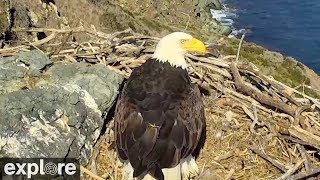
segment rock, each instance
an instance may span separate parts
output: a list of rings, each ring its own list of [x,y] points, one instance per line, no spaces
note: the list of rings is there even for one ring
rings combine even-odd
[[[221,25],[219,29],[219,34],[221,34],[227,36],[232,32],[232,31],[231,27],[227,26],[223,26]]]
[[[50,68],[44,75],[50,77],[50,79],[46,79],[38,83],[42,85],[45,84],[51,84],[53,83],[61,85],[66,84],[74,84],[78,85],[81,89],[85,89],[88,93],[92,95],[95,102],[98,106],[101,111],[105,111],[106,109],[110,108],[114,100],[118,93],[118,86],[122,81],[122,77],[112,71],[107,70],[104,65],[98,64],[92,66],[88,66],[88,64],[82,63],[75,64],[58,64]]]
[[[138,16],[134,15],[129,11],[126,10],[120,6],[115,4],[108,4],[105,9],[105,11],[101,16],[100,18],[101,24],[105,26],[105,30],[109,32],[117,31],[121,31],[130,28],[134,31],[136,32],[140,32],[149,35],[158,33],[167,29],[168,28],[161,24],[159,22],[149,18],[153,17],[154,18],[158,15],[155,9],[151,6],[147,9],[149,10],[144,12],[148,14],[148,17],[142,16]]]
[[[104,124],[103,114],[107,114],[114,102],[118,94],[120,84],[122,83],[123,78],[119,75],[107,69],[102,65],[90,65],[83,63],[66,64],[60,63],[54,63],[50,60],[39,51],[31,51],[18,54],[17,56],[0,59],[0,81],[2,81],[0,88],[0,157],[71,157],[78,158],[83,166],[87,163]]]
[[[28,52],[24,52],[14,56],[6,58],[0,58],[0,94],[11,92],[27,87],[28,83],[25,78],[30,77],[35,77],[40,76],[41,72],[44,68],[52,63],[42,52],[37,50],[35,50]]]
[[[222,8],[222,6],[219,0],[193,0],[193,5],[198,7],[199,9],[203,9],[207,12],[210,13],[210,9],[221,10]]]
[[[210,6],[211,9],[219,10],[223,9],[221,2],[218,0],[211,0],[212,4],[210,4],[215,6]]]
[[[222,9],[222,6],[219,0],[194,0],[193,3],[195,15],[196,15],[202,24],[202,30],[206,32],[220,34],[228,36],[232,31],[230,27],[226,26],[224,26],[219,22],[215,19],[212,18],[211,9],[220,10]]]
[[[23,63],[29,70],[29,75],[36,77],[41,75],[41,71],[47,66],[52,64],[52,61],[48,59],[48,57],[42,52],[38,50],[34,50],[29,52],[24,52],[17,55],[15,61]]]
[[[203,8],[208,12],[210,12],[210,9],[219,10],[223,9],[222,8],[222,6],[219,0],[199,0],[199,4],[204,5],[202,8]]]

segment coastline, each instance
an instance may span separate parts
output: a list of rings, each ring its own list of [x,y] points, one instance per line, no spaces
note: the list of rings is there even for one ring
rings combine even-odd
[[[262,4],[255,5],[249,2],[241,2],[234,0],[226,0],[221,2],[227,3],[229,4],[224,4],[225,12],[218,12],[214,9],[213,17],[219,18],[223,21],[229,21],[233,31],[232,34],[239,38],[243,32],[247,32],[246,37],[247,40],[263,46],[273,51],[281,52],[285,56],[290,56],[303,63],[319,74],[320,73],[319,64],[320,59],[317,53],[320,49],[318,45],[320,42],[318,35],[320,26],[314,23],[320,20],[320,16],[311,13],[317,8],[312,6],[318,1],[314,0],[307,4],[296,1],[294,1],[286,6],[286,2],[282,0],[278,2],[271,2],[266,4],[264,9]],[[260,0],[256,2],[259,3],[264,2]],[[246,28],[247,30],[241,29]]]
[[[245,42],[244,48],[241,55],[241,59],[253,63],[262,70],[265,75],[269,75],[274,77],[275,79],[293,87],[303,86],[301,85],[309,86],[308,89],[312,92],[313,90],[319,92],[320,87],[319,82],[319,74],[314,70],[308,67],[300,61],[290,56],[287,56],[280,52],[274,51],[262,46],[252,42]],[[245,32],[251,30],[239,29],[234,28],[234,19],[238,16],[236,13],[236,8],[229,8],[228,5],[222,2],[222,9],[220,10],[213,9],[211,10],[213,18],[214,18],[224,25],[231,27],[232,31],[228,37],[230,38],[227,43],[223,42],[221,46],[216,46],[219,50],[227,54],[236,54],[239,37]],[[313,93],[317,94],[316,92]]]

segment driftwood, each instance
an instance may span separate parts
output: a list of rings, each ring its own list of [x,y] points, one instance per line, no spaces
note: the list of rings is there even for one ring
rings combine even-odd
[[[308,177],[316,176],[320,171],[319,165],[320,160],[315,158],[311,160],[310,155],[320,149],[320,104],[319,100],[260,73],[258,69],[253,65],[241,62],[239,58],[241,47],[240,43],[237,55],[230,55],[215,57],[196,54],[187,54],[187,60],[189,63],[188,70],[192,81],[210,94],[217,94],[232,99],[233,103],[224,106],[237,107],[237,111],[248,118],[252,123],[249,128],[251,133],[258,134],[255,129],[258,127],[263,126],[270,134],[284,142],[283,149],[288,152],[295,155],[286,155],[291,158],[296,158],[293,164],[283,164],[276,160],[272,157],[267,155],[268,153],[254,148],[250,148],[254,154],[258,155],[283,172],[279,179],[302,179]],[[52,59],[56,61],[63,61],[72,63],[77,62],[84,62],[94,64],[99,63],[104,65],[108,68],[128,78],[133,69],[146,61],[151,55],[159,38],[146,36],[135,33],[130,29],[110,34],[88,29],[81,27],[77,28],[60,30],[56,29],[37,28],[29,29],[13,29],[17,32],[47,32],[51,34],[42,40],[31,42],[26,42],[21,45],[0,49],[0,56],[10,56],[20,51],[26,51],[36,48],[41,50],[45,53]],[[90,42],[74,42],[68,39],[70,35],[79,33],[90,38]],[[231,179],[236,170],[232,169],[224,176]],[[96,179],[100,178],[83,168],[84,172]],[[303,102],[299,101],[301,97],[305,98]],[[58,36],[65,39],[61,41]],[[318,166],[311,165],[316,163]],[[291,150],[295,148],[299,150]]]

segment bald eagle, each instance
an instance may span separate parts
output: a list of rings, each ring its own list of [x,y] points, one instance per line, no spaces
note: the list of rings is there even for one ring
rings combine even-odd
[[[201,94],[197,86],[191,83],[187,70],[187,64],[184,56],[187,51],[194,51],[204,53],[206,50],[203,43],[190,35],[182,32],[174,32],[162,38],[158,43],[152,57],[139,67],[135,69],[132,73],[123,89],[116,106],[115,121],[115,136],[116,148],[120,159],[126,160],[127,176],[123,179],[132,179],[136,177],[143,179],[175,180],[186,179],[191,175],[198,173],[198,169],[194,159],[198,156],[204,144],[206,136],[206,122],[204,112],[204,106]]]

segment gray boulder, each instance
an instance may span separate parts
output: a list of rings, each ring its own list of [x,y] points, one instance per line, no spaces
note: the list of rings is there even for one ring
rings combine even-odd
[[[107,69],[102,65],[90,65],[83,63],[66,64],[62,63],[54,63],[39,51],[32,51],[12,57],[0,59],[0,157],[71,157],[78,158],[82,164],[86,164],[92,152],[94,146],[101,133],[102,128],[104,124],[103,114],[107,114],[114,102],[118,94],[120,84],[122,83],[123,78],[119,75]]]
[[[42,70],[43,70],[48,66],[52,64],[52,63],[42,52],[38,51],[32,51],[30,52],[24,52],[12,57],[2,58],[0,56],[0,94],[11,92],[15,91],[28,86],[27,78],[36,78],[41,75]]]

